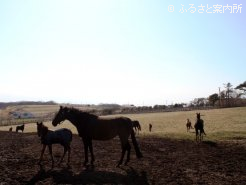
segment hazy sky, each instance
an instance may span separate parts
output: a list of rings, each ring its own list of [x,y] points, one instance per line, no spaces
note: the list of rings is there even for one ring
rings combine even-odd
[[[246,80],[246,12],[246,3],[242,0],[115,0],[28,0],[0,0],[0,101],[18,101],[22,100],[45,101],[53,100],[57,102],[98,104],[99,103],[110,103],[144,105],[165,104],[187,102],[200,97],[207,97],[212,94],[218,92],[218,87],[223,87],[223,84],[229,82],[235,87]],[[220,13],[212,13],[217,9]]]

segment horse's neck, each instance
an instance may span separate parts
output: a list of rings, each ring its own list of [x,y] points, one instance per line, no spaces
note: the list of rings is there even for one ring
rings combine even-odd
[[[67,116],[67,120],[69,120],[73,125],[77,127],[82,127],[80,126],[84,125],[94,119],[96,118],[92,117],[88,117],[90,116],[85,117],[81,114],[75,113],[73,114],[69,114],[71,115]]]
[[[201,119],[197,119],[196,125],[197,124],[203,124],[203,120]]]
[[[46,127],[44,127],[42,132],[41,137],[45,137],[49,132],[53,132]]]

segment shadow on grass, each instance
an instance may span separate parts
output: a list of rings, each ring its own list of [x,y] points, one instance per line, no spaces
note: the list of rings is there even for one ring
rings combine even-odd
[[[41,167],[37,174],[32,177],[26,184],[34,184],[38,182],[46,181],[46,179],[52,179],[52,183],[57,184],[137,184],[148,185],[147,173],[144,171],[139,172],[134,169],[130,167],[126,169],[120,168],[126,172],[126,175],[121,174],[119,173],[107,171],[97,171],[93,168],[83,170],[82,172],[78,174],[74,174],[71,169],[67,168],[58,171],[54,170],[46,171],[43,169]]]

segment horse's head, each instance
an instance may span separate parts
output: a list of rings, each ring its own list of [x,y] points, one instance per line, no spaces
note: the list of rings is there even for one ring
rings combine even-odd
[[[37,132],[39,137],[46,134],[48,130],[49,129],[45,126],[44,126],[42,122],[38,123],[40,122],[37,122]]]
[[[66,107],[64,107],[60,106],[60,108],[58,112],[55,116],[52,122],[52,125],[55,126],[56,126],[66,119],[67,119],[67,114],[69,111],[70,110]]]
[[[200,113],[196,113],[198,121],[199,119],[200,121],[200,115],[201,117]]]

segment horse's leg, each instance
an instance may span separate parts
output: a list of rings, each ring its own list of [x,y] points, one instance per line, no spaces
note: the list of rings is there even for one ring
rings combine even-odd
[[[123,160],[126,150],[126,144],[120,136],[121,144],[122,151],[121,156],[121,157],[118,163],[117,167],[118,167],[122,164]],[[134,132],[134,131],[133,130],[133,132]]]
[[[88,140],[89,149],[91,154],[91,164],[92,166],[95,160],[94,153],[93,154],[92,140],[90,140],[92,139]]]
[[[142,158],[143,156],[138,145],[136,138],[132,130],[131,133],[131,137],[132,141],[136,154],[137,158]],[[128,141],[128,139],[126,138],[127,143]]]
[[[202,130],[199,130],[199,142],[201,142],[202,136]]]
[[[54,161],[52,151],[52,145],[48,145],[49,149],[50,157],[51,155],[52,165],[52,169],[54,166]]]
[[[129,143],[129,142],[128,140],[126,146],[127,154],[127,158],[125,162],[125,165],[127,165],[127,164],[130,160],[130,153],[131,147]]]
[[[64,146],[64,150],[63,155],[60,160],[59,165],[61,164],[63,160],[65,155],[66,155],[67,150],[67,146]]]
[[[195,129],[196,133],[196,143],[198,140],[198,129],[197,128]]]
[[[84,165],[85,167],[88,161],[88,140],[87,140],[83,138],[84,148],[84,154],[85,156]]]
[[[126,147],[124,146],[122,146],[122,152],[121,157],[118,163],[117,167],[118,167],[122,164],[124,156],[126,151]]]
[[[71,148],[69,144],[68,149],[68,159],[67,164],[69,167],[70,162],[70,158]]]
[[[43,146],[40,157],[38,164],[40,165],[43,158],[43,155],[46,148],[46,145],[43,144]]]

